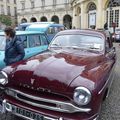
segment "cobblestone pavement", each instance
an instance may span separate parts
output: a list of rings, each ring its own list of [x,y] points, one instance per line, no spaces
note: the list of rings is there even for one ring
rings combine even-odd
[[[115,43],[114,46],[116,47],[117,57],[117,62],[115,70],[115,75],[114,79],[110,93],[109,97],[106,99],[102,106],[101,117],[101,119],[99,120],[120,120],[120,48],[119,43]]]
[[[115,69],[115,73],[114,82],[113,82],[109,97],[105,100],[102,106],[101,114],[100,116],[100,120],[120,120],[120,48],[118,43],[115,43],[114,46],[116,47],[117,53],[117,64]],[[8,115],[0,115],[0,120],[21,120],[23,119],[16,117],[18,118],[14,118],[14,116],[10,114],[6,114]]]

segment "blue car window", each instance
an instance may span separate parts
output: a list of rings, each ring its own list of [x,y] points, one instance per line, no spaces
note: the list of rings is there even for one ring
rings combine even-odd
[[[48,34],[55,34],[55,30],[54,27],[49,27],[48,30]]]
[[[5,36],[0,36],[0,50],[3,50],[1,51],[5,50],[6,40]]]
[[[29,35],[28,38],[29,43],[29,47],[32,47],[30,48],[35,47],[42,45],[40,43],[40,36],[38,35]]]
[[[24,47],[25,48],[27,48],[27,36],[25,35],[19,35],[21,36],[17,36],[23,41]]]
[[[48,43],[47,38],[43,35],[41,35],[41,45],[48,45]]]
[[[59,32],[59,28],[58,27],[54,27],[55,31],[55,33],[58,33]]]

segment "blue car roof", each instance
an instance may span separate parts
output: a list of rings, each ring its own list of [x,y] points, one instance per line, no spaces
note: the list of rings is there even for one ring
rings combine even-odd
[[[16,31],[16,35],[20,35],[31,34],[44,34],[44,32],[36,31]],[[5,35],[4,32],[0,32],[0,35]]]
[[[65,25],[59,24],[32,24],[29,26],[28,27],[34,28],[32,27],[41,28],[46,28],[50,26],[55,26],[53,27],[57,26],[60,27]]]
[[[64,25],[60,24],[32,24],[26,28],[26,31],[31,31],[31,30],[45,32],[48,28],[49,27],[64,27]]]
[[[54,22],[29,22],[25,23],[22,23],[18,25],[24,25],[37,24],[54,24]]]

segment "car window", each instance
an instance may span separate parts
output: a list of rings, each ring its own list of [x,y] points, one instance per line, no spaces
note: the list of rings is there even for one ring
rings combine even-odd
[[[48,45],[48,43],[47,39],[45,35],[41,35],[41,45]]]
[[[40,42],[40,36],[38,35],[30,35],[28,36],[29,46],[30,48],[40,46],[41,45]]]
[[[17,36],[23,41],[24,47],[25,48],[27,48],[27,36],[25,35],[19,35],[21,36]]]
[[[0,36],[0,49],[1,51],[5,50],[6,40],[5,36]]]
[[[55,30],[54,27],[49,27],[48,30],[48,34],[55,34]]]
[[[59,28],[58,27],[54,27],[55,33],[58,33],[59,32]]]
[[[58,28],[58,32],[65,30],[65,28],[61,26],[61,27]]]

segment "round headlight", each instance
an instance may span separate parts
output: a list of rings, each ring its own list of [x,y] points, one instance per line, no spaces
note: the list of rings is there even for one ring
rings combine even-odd
[[[75,103],[79,105],[86,105],[90,102],[91,98],[91,93],[87,88],[83,87],[77,87],[74,92],[73,98]]]
[[[8,76],[4,71],[0,71],[0,84],[5,85],[8,83]]]

